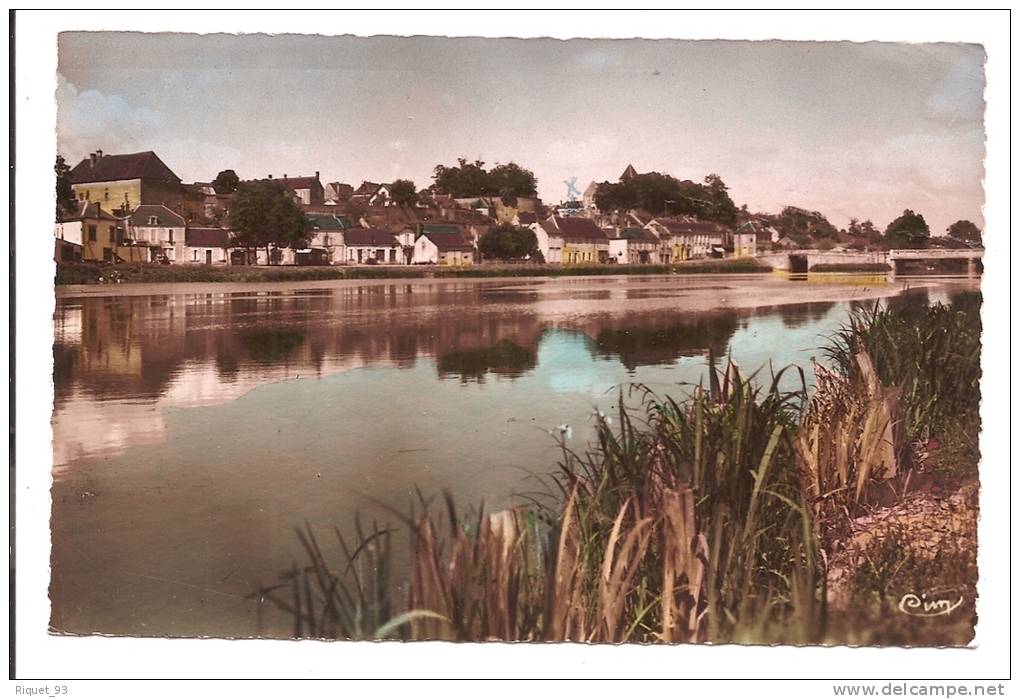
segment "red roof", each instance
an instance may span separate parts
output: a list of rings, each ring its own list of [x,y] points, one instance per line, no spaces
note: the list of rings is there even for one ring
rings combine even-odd
[[[427,237],[441,251],[474,251],[474,247],[464,239],[460,233],[443,231],[429,230],[425,230],[420,237]]]
[[[180,179],[151,151],[129,154],[103,155],[93,162],[91,158],[84,159],[69,172],[69,179],[72,184],[139,179],[149,179],[167,182],[180,183]]]
[[[220,247],[225,248],[230,247],[230,231],[226,229],[218,228],[188,227],[185,233],[185,245],[193,247]]]
[[[351,246],[397,247],[399,244],[395,237],[386,231],[369,228],[352,228],[347,230],[343,233],[345,245]]]
[[[561,236],[566,241],[605,241],[609,239],[606,233],[591,220],[586,218],[564,217],[553,216],[553,221]]]
[[[278,178],[276,179],[268,180],[277,184],[285,189],[295,190],[300,189],[312,189],[319,183],[318,178],[314,176],[309,177]]]

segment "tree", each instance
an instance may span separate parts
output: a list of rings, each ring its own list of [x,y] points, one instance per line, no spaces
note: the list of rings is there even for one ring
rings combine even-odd
[[[493,228],[482,236],[479,242],[479,250],[485,258],[502,260],[507,261],[534,258],[539,254],[537,239],[534,232],[529,229],[516,228],[509,224],[502,224]]]
[[[392,182],[389,189],[391,198],[395,204],[411,206],[415,205],[418,201],[418,193],[414,182],[406,179],[399,179]]]
[[[537,181],[533,172],[523,168],[515,163],[511,162],[504,165],[498,164],[490,170],[487,176],[489,189],[492,195],[499,195],[506,206],[515,206],[518,197],[528,197],[535,196],[536,192]]]
[[[809,211],[797,207],[786,206],[774,222],[778,230],[783,234],[792,237],[796,235],[808,237],[815,240],[828,239],[838,239],[839,231],[824,215],[817,211]]]
[[[234,193],[238,188],[240,181],[235,171],[231,169],[227,169],[218,173],[212,184],[212,185],[217,194],[227,194]]]
[[[972,222],[968,220],[959,220],[952,224],[947,229],[947,233],[950,237],[961,240],[980,243],[982,239],[982,231]]]
[[[737,215],[737,208],[728,193],[728,189],[722,179],[717,174],[709,174],[702,185],[688,180],[679,181],[672,176],[654,172],[637,175],[619,183],[602,182],[596,189],[595,202],[600,211],[606,213],[616,210],[624,211],[637,209],[664,216],[681,215],[691,215],[706,220],[729,224],[735,222]]]
[[[448,194],[456,198],[499,196],[507,206],[515,205],[517,197],[534,196],[537,191],[537,180],[532,172],[512,162],[505,164],[498,164],[490,170],[486,170],[484,161],[478,160],[469,163],[465,158],[459,158],[456,166],[437,165],[434,169],[434,191]]]
[[[916,213],[908,209],[888,225],[884,234],[886,244],[891,248],[918,248],[923,247],[930,234],[929,228],[922,215]]]
[[[56,188],[56,215],[58,219],[65,213],[73,211],[76,205],[74,195],[69,178],[69,174],[71,169],[63,157],[64,156],[57,154],[55,164]]]
[[[270,246],[291,247],[303,239],[308,225],[306,217],[291,197],[275,184],[269,181],[242,182],[236,189],[234,202],[230,210],[230,224],[240,245],[249,248],[265,247],[268,260],[271,264]]]

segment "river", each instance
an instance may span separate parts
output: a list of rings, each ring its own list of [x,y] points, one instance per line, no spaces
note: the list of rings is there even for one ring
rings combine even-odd
[[[823,275],[796,282],[773,274],[538,279],[372,281],[60,288],[54,318],[52,627],[57,632],[173,636],[287,636],[287,619],[257,608],[251,593],[303,558],[294,528],[308,523],[316,532],[349,531],[356,511],[366,520],[393,521],[389,507],[405,512],[417,488],[431,496],[449,488],[458,503],[496,509],[512,506],[540,487],[533,475],[554,471],[558,454],[554,434],[567,425],[570,446],[581,448],[591,433],[593,410],[611,411],[621,388],[637,382],[663,394],[682,395],[704,376],[709,355],[733,357],[745,372],[797,364],[809,370],[825,337],[845,321],[852,305],[884,298],[886,303],[929,303],[978,286],[976,280]]]

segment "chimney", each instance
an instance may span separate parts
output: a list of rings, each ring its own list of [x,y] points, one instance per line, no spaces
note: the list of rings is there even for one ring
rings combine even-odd
[[[271,172],[269,175],[268,173],[268,179],[271,180],[273,179],[273,176]]]
[[[286,173],[283,174],[283,178],[285,181],[288,177]]]
[[[96,151],[89,154],[90,165],[94,167],[97,160],[97,155]]]
[[[319,180],[320,176],[320,172],[319,171],[315,171],[315,179],[318,180]]]
[[[102,158],[103,156],[103,151],[98,149],[97,148],[96,154],[97,160]]]

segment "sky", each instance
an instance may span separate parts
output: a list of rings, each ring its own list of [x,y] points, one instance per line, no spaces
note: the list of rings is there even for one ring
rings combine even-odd
[[[840,227],[852,217],[871,220],[881,229],[906,208],[922,213],[936,235],[954,221],[968,218],[983,227],[984,51],[979,45],[826,42],[512,39],[76,32],[60,34],[57,78],[58,150],[72,165],[99,148],[106,153],[153,151],[186,182],[212,180],[222,169],[233,168],[241,178],[321,174],[322,182],[386,182],[403,177],[428,187],[435,164],[454,164],[459,156],[495,164],[513,161],[535,172],[540,195],[548,204],[565,200],[571,177],[582,191],[590,181],[616,180],[627,165],[698,181],[711,172],[723,176],[737,205],[746,204],[752,211],[777,212],[787,204],[821,212]]]

